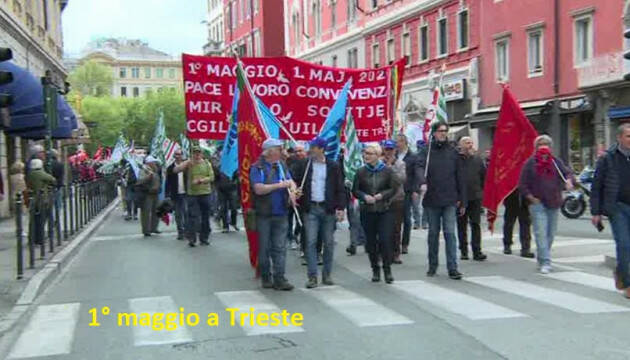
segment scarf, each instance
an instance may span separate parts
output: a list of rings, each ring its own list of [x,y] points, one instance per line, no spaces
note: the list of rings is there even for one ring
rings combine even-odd
[[[376,173],[382,171],[385,167],[385,165],[383,161],[381,160],[379,160],[377,164],[373,166],[371,165],[366,163],[366,169],[371,172]]]
[[[553,177],[556,171],[553,157],[549,148],[545,146],[541,146],[535,153],[535,168],[536,174],[542,177],[549,178]]]

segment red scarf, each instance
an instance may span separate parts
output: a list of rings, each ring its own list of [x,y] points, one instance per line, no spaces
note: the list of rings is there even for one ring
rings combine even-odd
[[[542,146],[536,150],[535,155],[535,168],[536,174],[543,177],[550,178],[554,176],[555,171],[555,167],[552,154],[550,149],[546,146]]]

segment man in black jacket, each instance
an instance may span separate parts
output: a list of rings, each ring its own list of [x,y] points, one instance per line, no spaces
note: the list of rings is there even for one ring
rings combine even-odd
[[[426,183],[427,189],[423,202],[424,208],[428,215],[429,224],[428,241],[429,250],[428,257],[430,266],[426,276],[435,276],[438,264],[439,237],[441,224],[446,243],[446,254],[449,277],[455,280],[460,280],[462,275],[457,268],[457,243],[455,232],[457,213],[463,216],[466,206],[466,201],[464,169],[462,161],[456,149],[448,143],[448,125],[442,121],[432,125],[432,140],[429,148],[420,154],[420,166],[423,179],[420,183]]]
[[[617,133],[617,144],[610,148],[605,155],[600,158],[597,163],[594,180],[592,187],[591,203],[592,223],[600,230],[602,226],[602,215],[607,215],[610,221],[614,238],[616,243],[616,253],[617,265],[614,275],[616,288],[624,291],[625,298],[630,298],[630,184],[630,176],[630,123],[619,126]]]
[[[343,218],[346,201],[342,174],[338,163],[332,160],[326,159],[325,152],[327,142],[324,138],[316,137],[310,143],[310,158],[302,161],[301,166],[296,166],[295,181],[299,184],[305,179],[300,200],[300,207],[304,213],[304,223],[306,234],[306,250],[308,281],[305,287],[312,288],[317,287],[317,255],[316,244],[319,236],[323,241],[323,260],[322,281],[323,285],[335,285],[331,278],[333,257],[335,221]]]
[[[186,195],[187,173],[183,172],[175,173],[174,170],[175,166],[179,165],[183,162],[182,157],[182,150],[176,150],[175,155],[175,162],[167,168],[167,172],[166,189],[167,195],[175,205],[175,216],[178,234],[177,239],[180,240],[184,240],[184,236],[188,219],[187,214]]]
[[[405,164],[406,175],[406,179],[403,187],[405,195],[404,202],[403,232],[402,237],[402,254],[406,254],[408,251],[408,247],[410,240],[410,236],[412,225],[412,218],[413,201],[417,201],[420,195],[420,180],[422,176],[418,156],[409,150],[407,137],[403,134],[399,134],[397,138],[397,146],[398,150],[397,155],[398,160],[402,160]]]
[[[471,244],[474,260],[479,261],[484,261],[487,257],[481,250],[481,207],[486,171],[483,159],[476,154],[473,141],[470,137],[465,136],[460,139],[459,144],[460,152],[465,168],[465,179],[467,207],[463,216],[459,216],[457,224],[458,232],[459,246],[462,260],[468,260],[468,235],[467,230],[468,224],[470,221],[471,233]]]

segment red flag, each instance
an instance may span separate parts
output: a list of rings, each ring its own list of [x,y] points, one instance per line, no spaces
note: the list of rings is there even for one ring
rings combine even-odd
[[[98,161],[100,161],[103,154],[103,149],[100,145],[96,152],[93,158],[93,160]]]
[[[249,247],[249,257],[250,263],[256,270],[256,276],[259,276],[258,267],[258,251],[259,247],[258,238],[258,233],[249,226],[248,215],[253,206],[251,195],[250,182],[249,176],[251,165],[257,161],[262,152],[262,143],[267,139],[266,134],[260,123],[253,97],[240,61],[238,61],[237,71],[237,83],[239,90],[239,96],[237,106],[236,118],[238,135],[238,147],[239,175],[241,187],[241,200]]]
[[[520,106],[507,86],[505,86],[491,153],[489,166],[484,187],[483,206],[488,209],[487,215],[490,229],[492,232],[498,207],[508,195],[514,191],[518,184],[522,167],[526,160],[530,157],[534,150],[533,143],[538,134],[522,110]]]

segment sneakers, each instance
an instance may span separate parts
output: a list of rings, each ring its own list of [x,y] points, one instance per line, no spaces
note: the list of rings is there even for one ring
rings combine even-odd
[[[455,280],[461,280],[463,274],[462,274],[456,270],[452,270],[454,271],[449,271],[449,278]]]
[[[263,278],[262,281],[262,287],[266,289],[269,289],[274,287],[273,282],[268,278]]]
[[[512,253],[511,247],[509,246],[504,246],[504,248],[503,253],[507,255],[511,255]]]
[[[322,284],[325,285],[330,286],[334,285],[334,284],[333,280],[332,280],[330,275],[322,275]]]
[[[544,265],[540,267],[540,273],[543,274],[548,274],[552,271],[552,267],[548,265]]]
[[[289,291],[293,290],[294,286],[289,283],[286,279],[281,279],[283,280],[277,281],[273,284],[273,288],[276,290],[285,291]]]
[[[395,256],[392,262],[394,263],[392,264],[401,264],[403,263],[399,256]]]
[[[380,277],[380,268],[376,267],[378,268],[373,268],[373,275],[371,281],[374,282],[380,282],[381,278]]]
[[[306,284],[306,288],[311,289],[311,288],[315,288],[318,286],[317,277],[315,276],[310,276]]]
[[[356,254],[356,246],[352,245],[351,245],[346,248],[346,252],[347,252],[349,256],[352,256]]]
[[[436,269],[429,269],[426,274],[429,277],[434,277],[436,274]]]
[[[483,261],[487,259],[487,256],[484,254],[480,252],[481,253],[476,254],[473,256],[473,260],[478,261]]]
[[[296,250],[298,249],[298,245],[296,241],[291,241],[290,248],[292,250]]]

